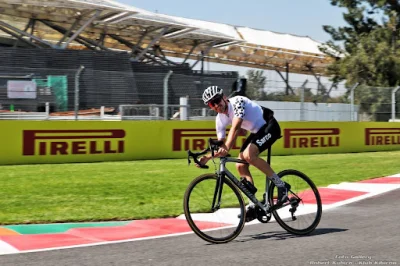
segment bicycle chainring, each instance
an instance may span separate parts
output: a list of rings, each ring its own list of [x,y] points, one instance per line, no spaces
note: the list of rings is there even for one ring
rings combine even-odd
[[[259,207],[257,206],[256,212],[257,216],[257,220],[261,223],[268,223],[271,219],[272,215],[273,214],[269,212],[267,213]]]

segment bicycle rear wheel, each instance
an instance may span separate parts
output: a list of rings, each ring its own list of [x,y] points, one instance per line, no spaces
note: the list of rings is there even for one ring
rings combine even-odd
[[[289,201],[283,204],[282,207],[272,211],[274,217],[280,226],[290,233],[298,235],[305,235],[311,233],[319,224],[322,214],[322,205],[320,195],[315,185],[310,178],[300,171],[289,169],[291,170],[284,170],[278,174],[283,181],[290,184],[291,186],[290,192],[288,193]],[[269,202],[272,208],[276,207],[277,189],[275,185],[271,182],[268,195],[269,195]]]
[[[229,242],[238,236],[243,229],[245,218],[245,207],[243,197],[237,188],[228,179],[223,178],[222,192],[220,200],[220,206],[216,206],[218,203],[218,199],[216,199],[213,207],[214,198],[219,179],[216,174],[204,174],[194,179],[189,185],[184,196],[184,211],[187,222],[193,231],[201,238],[209,242],[217,244]]]

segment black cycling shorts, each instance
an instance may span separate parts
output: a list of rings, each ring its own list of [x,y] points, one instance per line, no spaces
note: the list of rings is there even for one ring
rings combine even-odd
[[[265,125],[261,127],[257,133],[251,133],[247,138],[243,144],[239,152],[243,152],[251,142],[252,143],[254,144],[258,147],[259,153],[261,153],[271,147],[274,142],[278,139],[281,138],[281,129],[279,125],[279,124],[275,118],[271,118]]]

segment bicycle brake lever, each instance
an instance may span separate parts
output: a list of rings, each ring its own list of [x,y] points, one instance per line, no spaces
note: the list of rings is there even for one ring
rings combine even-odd
[[[191,162],[190,157],[190,151],[189,150],[187,151],[188,155],[187,159],[188,161],[188,165],[189,167]]]

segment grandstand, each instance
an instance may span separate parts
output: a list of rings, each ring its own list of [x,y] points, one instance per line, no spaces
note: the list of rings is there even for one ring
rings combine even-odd
[[[0,0],[0,7],[2,11],[0,17],[0,28],[2,32],[3,42],[12,45],[23,45],[33,47],[45,47],[61,49],[75,49],[122,50],[129,51],[133,60],[140,61],[167,62],[165,55],[196,60],[206,57],[208,61],[229,64],[276,70],[288,70],[292,73],[309,73],[310,66],[317,72],[323,73],[330,61],[328,57],[318,49],[322,44],[315,41],[310,38],[212,22],[203,21],[159,14],[128,6],[109,0],[44,0],[40,1],[30,0]]]
[[[45,102],[50,102],[52,111],[60,111],[73,110],[76,106],[76,92],[79,88],[79,109],[98,108],[103,105],[116,108],[121,104],[161,104],[164,77],[171,69],[174,73],[169,80],[169,104],[179,104],[179,97],[190,95],[189,104],[194,107],[198,106],[201,92],[207,84],[215,84],[230,88],[239,75],[235,72],[212,72],[194,71],[193,67],[205,61],[272,70],[279,72],[308,74],[313,73],[323,74],[326,67],[330,62],[328,57],[318,49],[321,44],[309,38],[218,23],[183,18],[154,13],[108,0],[0,0],[0,59],[3,63],[0,69],[0,100],[3,107],[7,109],[12,105],[16,110],[36,111],[43,108]],[[11,99],[6,96],[6,82],[10,79],[16,79],[40,81],[37,99]],[[180,63],[172,61],[171,57],[182,58]],[[57,79],[61,81],[52,85],[48,81]],[[78,75],[78,70],[82,65],[85,69]],[[190,58],[195,61],[191,66],[188,62]],[[55,85],[64,84],[60,88]]]

